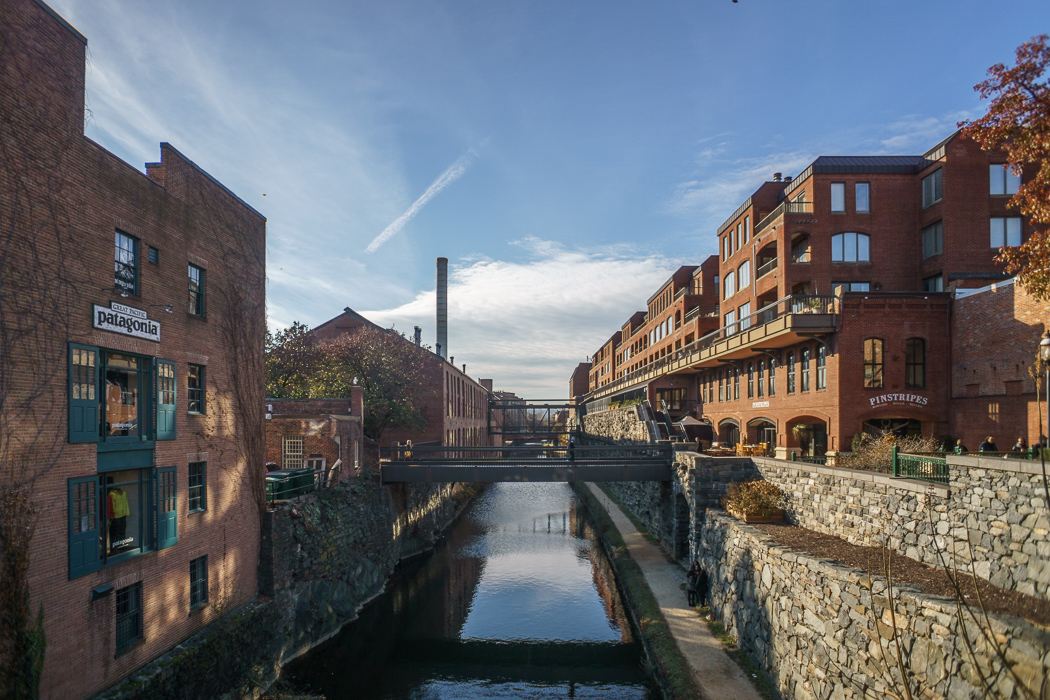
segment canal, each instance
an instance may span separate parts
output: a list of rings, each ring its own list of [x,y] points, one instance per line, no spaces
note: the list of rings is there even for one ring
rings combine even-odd
[[[472,698],[586,698],[649,699],[658,697],[643,676],[641,647],[633,638],[607,561],[572,489],[564,483],[495,484],[475,499],[435,552],[401,567],[384,594],[335,637],[286,667],[281,675],[300,690],[323,694],[330,699],[425,700]]]

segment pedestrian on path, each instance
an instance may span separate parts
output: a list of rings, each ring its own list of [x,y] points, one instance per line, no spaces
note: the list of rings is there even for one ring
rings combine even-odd
[[[698,603],[700,607],[708,606],[709,581],[707,572],[702,567],[700,569],[696,587],[697,591]]]
[[[687,574],[687,603],[691,608],[697,604],[698,596],[698,582],[702,573],[700,566],[698,561],[694,560]]]

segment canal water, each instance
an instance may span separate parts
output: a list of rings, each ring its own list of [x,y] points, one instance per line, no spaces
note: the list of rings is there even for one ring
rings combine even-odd
[[[564,483],[495,484],[477,497],[434,553],[401,567],[385,593],[337,636],[286,667],[282,675],[298,689],[323,694],[330,699],[447,700],[494,698],[583,698],[650,699],[657,697],[643,676],[641,651],[627,623],[608,563],[572,489]]]

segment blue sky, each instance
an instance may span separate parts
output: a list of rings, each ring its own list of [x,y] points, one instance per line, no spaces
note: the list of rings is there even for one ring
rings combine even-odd
[[[921,153],[985,109],[972,88],[994,62],[1013,63],[1016,45],[1050,28],[1050,4],[1043,0],[885,2],[716,0],[665,2],[444,0],[363,2],[51,0],[52,7],[88,37],[87,135],[136,167],[159,158],[159,141],[170,142],[268,218],[268,316],[272,328],[298,320],[315,326],[350,306],[375,321],[407,332],[419,324],[426,344],[434,344],[434,259],[450,259],[449,353],[475,377],[492,377],[497,387],[532,398],[564,398],[570,371],[601,345],[679,265],[697,263],[716,251],[715,228],[773,171],[795,175],[818,155]]]

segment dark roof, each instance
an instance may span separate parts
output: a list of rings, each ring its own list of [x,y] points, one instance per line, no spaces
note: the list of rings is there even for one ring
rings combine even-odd
[[[813,163],[814,173],[915,173],[925,165],[925,160],[923,156],[820,156]]]

